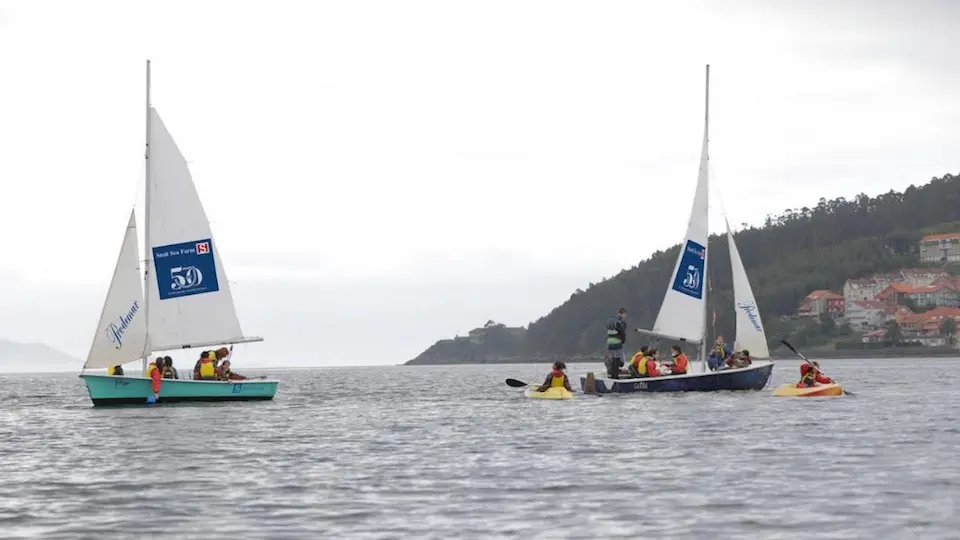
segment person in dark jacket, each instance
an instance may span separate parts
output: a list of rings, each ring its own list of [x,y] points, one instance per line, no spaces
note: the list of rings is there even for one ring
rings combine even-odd
[[[162,378],[167,379],[179,379],[179,375],[177,370],[173,366],[173,362],[171,356],[165,356],[163,359]]]
[[[623,355],[623,349],[626,339],[626,316],[627,312],[624,308],[620,308],[616,316],[608,320],[606,327],[607,336],[606,347],[606,352],[604,362],[606,366],[609,377],[615,379],[619,378],[621,368],[624,366]]]

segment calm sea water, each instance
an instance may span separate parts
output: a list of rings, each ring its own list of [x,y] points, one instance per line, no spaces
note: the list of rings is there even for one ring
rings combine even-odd
[[[94,409],[76,374],[0,375],[0,538],[438,538],[825,538],[956,539],[960,534],[960,375],[960,360],[824,361],[824,369],[858,396],[808,400],[771,397],[774,386],[797,377],[798,361],[779,361],[769,388],[763,392],[590,397],[565,402],[530,400],[502,383],[505,377],[539,381],[547,373],[546,365],[357,368],[264,372],[283,381],[275,402]],[[571,375],[601,367],[572,363]]]

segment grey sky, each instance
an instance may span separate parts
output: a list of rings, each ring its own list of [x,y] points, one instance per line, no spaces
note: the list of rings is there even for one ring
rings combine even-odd
[[[703,64],[712,64],[711,142],[715,208],[721,194],[733,222],[761,223],[765,215],[829,198],[899,189],[960,168],[957,36],[960,9],[952,2],[229,2],[0,2],[0,180],[0,223],[8,256],[0,258],[0,338],[45,342],[80,357],[86,353],[130,208],[143,197],[143,60],[153,59],[153,101],[192,168],[234,289],[243,330],[268,340],[245,348],[262,363],[301,364],[399,363],[433,342],[493,319],[525,325],[567,298],[574,289],[613,274],[680,240],[694,187],[703,115]],[[636,208],[645,203],[648,221],[639,225]]]

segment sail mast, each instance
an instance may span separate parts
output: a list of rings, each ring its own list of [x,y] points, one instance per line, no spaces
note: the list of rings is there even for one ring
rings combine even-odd
[[[151,252],[150,247],[150,202],[151,194],[150,155],[151,109],[150,92],[151,83],[150,72],[150,60],[146,59],[146,125],[145,148],[145,203],[144,218],[145,222],[144,249],[144,262],[145,266],[144,277],[144,311],[147,334],[142,362],[143,373],[146,373],[150,348],[149,323],[149,309],[150,295],[148,284],[150,273]]]
[[[706,156],[706,167],[705,176],[706,180],[704,189],[709,195],[709,152],[708,148],[709,138],[709,83],[710,67],[707,63],[706,71],[705,108],[704,149]],[[709,311],[707,298],[708,298],[709,281],[703,286],[703,331],[700,354],[704,367],[704,371],[707,371],[707,351],[709,347],[707,340],[708,334],[708,329],[707,320]],[[709,209],[707,215],[706,255],[704,259],[704,267],[703,278],[708,280],[708,272],[710,256],[709,241]],[[709,202],[706,207],[709,208]]]

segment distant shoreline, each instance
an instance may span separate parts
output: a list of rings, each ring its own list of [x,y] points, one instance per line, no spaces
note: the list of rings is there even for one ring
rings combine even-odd
[[[950,348],[902,347],[898,348],[840,350],[811,348],[807,350],[800,348],[800,352],[809,358],[816,359],[870,359],[893,358],[946,358],[953,357],[960,358],[960,350]],[[532,358],[507,357],[477,361],[468,361],[449,359],[444,361],[422,362],[409,361],[403,366],[469,365],[498,364],[549,364],[559,360],[569,363],[590,363],[603,364],[603,356],[569,356],[556,355],[548,357]],[[799,359],[791,352],[778,350],[771,354],[771,360],[786,360]]]

